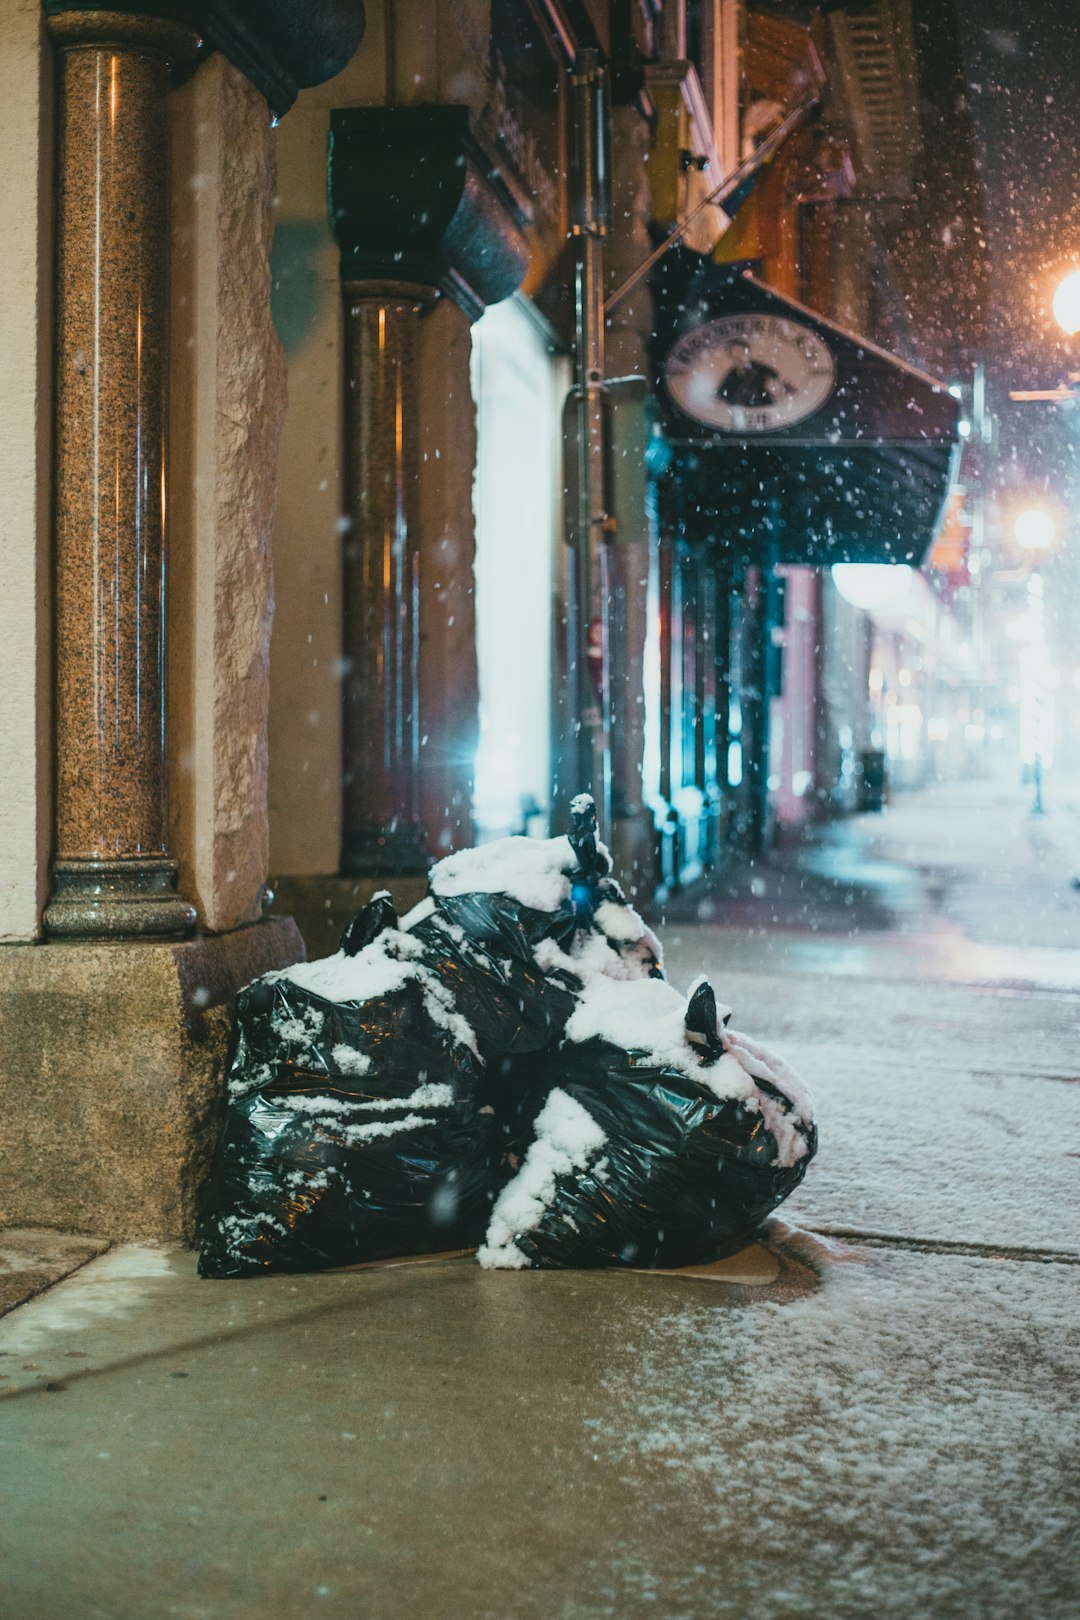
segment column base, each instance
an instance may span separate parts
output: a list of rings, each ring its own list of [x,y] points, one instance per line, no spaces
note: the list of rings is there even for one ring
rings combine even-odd
[[[75,1231],[110,1239],[192,1240],[199,1195],[209,1174],[224,1117],[224,1070],[233,996],[249,980],[303,958],[303,945],[292,919],[278,917],[229,933],[170,944],[81,942],[0,946],[0,1002],[5,1010],[0,1036],[0,1225]]]
[[[54,861],[55,891],[44,913],[45,931],[52,938],[167,938],[188,935],[195,929],[196,911],[192,904],[176,892],[178,864],[169,858]]]
[[[402,822],[391,826],[372,824],[361,825],[345,831],[343,843],[342,870],[344,875],[379,877],[418,876],[426,873],[431,863],[426,848],[425,830],[419,822]]]

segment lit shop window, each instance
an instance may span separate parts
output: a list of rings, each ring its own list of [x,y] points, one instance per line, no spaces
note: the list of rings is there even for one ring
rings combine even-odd
[[[540,327],[524,302],[515,298],[490,308],[472,329],[472,388],[477,411],[478,452],[474,491],[476,527],[476,626],[481,732],[475,764],[474,819],[479,841],[523,831],[544,835],[550,798],[551,629],[555,527],[559,512],[559,425],[565,363],[552,354]]]

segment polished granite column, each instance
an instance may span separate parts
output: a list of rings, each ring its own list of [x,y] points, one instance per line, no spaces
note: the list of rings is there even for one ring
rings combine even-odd
[[[49,935],[66,937],[177,936],[195,926],[195,908],[175,892],[177,867],[168,850],[165,766],[165,691],[167,287],[168,104],[173,66],[193,58],[198,42],[190,28],[174,22],[105,11],[77,11],[51,16],[48,25],[58,56],[55,567],[56,793],[55,892],[44,918]]]
[[[345,504],[348,523],[343,545],[344,647],[344,804],[342,870],[348,874],[403,874],[423,871],[427,864],[419,806],[419,537],[416,511],[417,471],[416,327],[435,290],[407,282],[343,283],[345,338]]]

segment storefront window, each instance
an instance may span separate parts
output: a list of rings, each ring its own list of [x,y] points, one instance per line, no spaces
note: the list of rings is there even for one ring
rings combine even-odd
[[[510,299],[489,309],[473,328],[472,388],[477,411],[478,450],[474,494],[476,525],[476,621],[480,708],[480,740],[476,758],[474,820],[478,841],[523,832],[544,835],[550,798],[553,547],[560,508],[559,416],[565,385],[565,362],[552,351],[524,300]]]

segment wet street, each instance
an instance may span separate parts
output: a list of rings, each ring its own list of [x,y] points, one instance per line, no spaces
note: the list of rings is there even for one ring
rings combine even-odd
[[[1080,889],[1072,885],[1080,860],[1080,785],[1060,787],[1043,816],[1033,816],[1027,791],[979,782],[900,797],[885,813],[835,822],[757,863],[735,870],[715,897],[671,907],[663,930],[670,974],[678,983],[709,963],[719,998],[733,1007],[733,1020],[793,1057],[814,1088],[823,1136],[818,1162],[791,1204],[792,1217],[821,1230],[885,1234],[906,1245],[972,1244],[986,1249],[1080,1251],[1076,1205],[1080,1161]]]
[[[1080,779],[1048,788],[1044,815],[1032,814],[1032,790],[1013,783],[977,782],[941,786],[898,797],[885,811],[826,823],[756,862],[739,864],[707,898],[669,904],[665,917],[670,958],[682,961],[677,924],[693,920],[715,944],[735,965],[806,972],[986,985],[1075,989],[1080,983],[1080,877]]]
[[[1052,784],[1043,818],[1020,790],[974,784],[916,794],[730,873],[712,896],[671,904],[661,924],[671,978],[682,987],[705,969],[738,1026],[774,1045],[810,1080],[820,1108],[820,1156],[758,1246],[704,1274],[482,1272],[468,1256],[339,1273],[230,1282],[197,1281],[190,1253],[135,1246],[105,1254],[0,1323],[0,1449],[10,1493],[1,1533],[5,1616],[13,1620],[299,1620],[315,1614],[337,1620],[610,1620],[814,1619],[1072,1620],[1080,1610],[1078,1569],[1080,1052],[1080,797]]]

